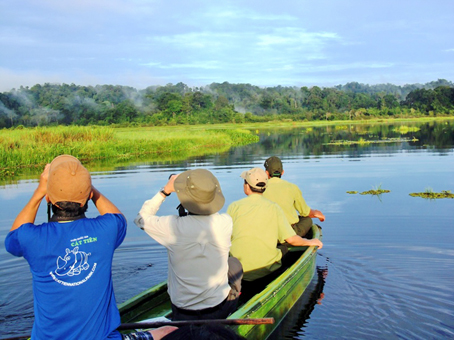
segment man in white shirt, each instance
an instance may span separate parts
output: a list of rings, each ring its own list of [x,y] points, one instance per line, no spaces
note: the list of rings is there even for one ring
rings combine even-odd
[[[242,267],[239,261],[233,257],[229,257],[232,229],[232,218],[227,214],[222,214],[218,212],[223,206],[225,202],[219,182],[210,171],[203,169],[187,170],[179,175],[173,175],[163,189],[151,199],[145,202],[134,222],[149,235],[159,243],[167,248],[169,265],[168,278],[168,290],[172,303],[173,320],[219,319],[228,317],[236,309],[241,288]],[[173,215],[158,217],[156,213],[163,202],[172,192],[176,192],[181,205],[189,212],[184,216]]]

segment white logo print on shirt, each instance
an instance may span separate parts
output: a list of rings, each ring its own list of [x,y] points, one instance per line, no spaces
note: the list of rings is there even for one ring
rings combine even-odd
[[[68,248],[65,249],[66,254],[62,256],[58,256],[56,263],[56,269],[49,273],[53,279],[53,280],[62,285],[67,286],[77,286],[82,284],[88,280],[92,276],[96,269],[97,263],[92,264],[90,272],[89,256],[92,254],[79,250],[79,245],[88,243],[97,242],[97,238],[85,236],[71,241],[71,246],[75,247],[71,250]],[[69,278],[72,277],[79,276],[85,272],[86,276],[79,281],[75,282],[65,282],[68,281],[73,281]]]
[[[59,256],[57,259],[57,268],[54,273],[59,276],[63,276],[67,275],[70,276],[79,275],[83,270],[87,270],[90,267],[88,263],[88,256],[92,254],[90,253],[87,254],[86,252],[79,251],[79,247],[75,247],[71,252],[67,247],[66,250],[66,255],[63,257]]]

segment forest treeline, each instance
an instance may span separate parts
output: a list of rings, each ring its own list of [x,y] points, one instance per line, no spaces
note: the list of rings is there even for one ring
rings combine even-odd
[[[6,92],[0,93],[0,128],[24,126],[75,125],[162,125],[259,122],[274,120],[306,121],[321,120],[339,120],[398,117],[440,116],[454,115],[454,84],[450,81],[441,79],[425,84],[413,84],[401,86],[389,84],[370,85],[353,82],[333,87],[289,87],[277,86],[264,88],[248,84],[213,83],[202,87],[190,87],[182,83],[148,87],[140,91],[132,87],[109,85],[83,86],[72,84],[38,84],[31,87],[22,87]]]

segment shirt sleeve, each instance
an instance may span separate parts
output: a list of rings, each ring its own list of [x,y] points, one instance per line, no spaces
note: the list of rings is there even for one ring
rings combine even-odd
[[[235,203],[231,203],[228,208],[226,213],[232,218],[232,221],[234,217]]]
[[[162,216],[164,217],[155,216],[165,198],[158,192],[152,199],[145,201],[141,209],[135,219],[134,222],[137,226],[143,230],[150,236],[162,245],[166,246],[175,239],[172,237],[173,233],[170,227],[175,223],[176,216]]]
[[[5,247],[8,252],[15,256],[19,257],[23,256],[23,252],[19,238],[19,230],[20,228],[14,230],[9,232],[5,240]]]
[[[300,216],[307,217],[310,213],[311,208],[306,203],[304,198],[303,198],[301,190],[295,185],[294,187],[295,195],[294,208],[299,212]]]
[[[113,214],[117,220],[118,229],[119,231],[118,232],[117,239],[116,248],[118,248],[124,240],[126,235],[127,229],[127,222],[125,217],[121,214]]]
[[[295,231],[294,230],[289,223],[282,209],[276,204],[275,203],[278,223],[278,239],[280,243],[284,243],[286,239],[296,235]]]

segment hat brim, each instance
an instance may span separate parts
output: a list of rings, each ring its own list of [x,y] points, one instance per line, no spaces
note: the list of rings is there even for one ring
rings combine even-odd
[[[220,185],[216,178],[213,176],[217,183],[219,189],[215,193],[213,200],[208,203],[196,202],[190,194],[186,185],[186,177],[194,170],[188,170],[178,175],[174,182],[174,187],[178,198],[183,207],[190,212],[194,214],[201,215],[210,215],[215,213],[221,210],[225,203],[225,199],[222,193]]]

